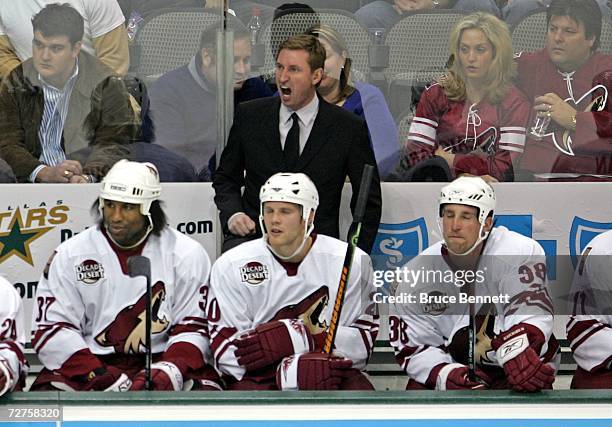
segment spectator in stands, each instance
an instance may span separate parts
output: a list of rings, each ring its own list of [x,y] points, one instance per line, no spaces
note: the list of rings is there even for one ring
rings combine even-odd
[[[131,142],[138,130],[139,122],[135,116],[123,81],[114,76],[113,72],[96,58],[81,50],[81,39],[83,35],[83,19],[73,7],[67,4],[50,4],[43,9],[31,20],[34,29],[33,48],[33,57],[15,68],[0,86],[0,155],[12,168],[19,181],[68,183],[91,182],[104,175],[113,162],[123,154],[122,145]],[[93,151],[86,164],[66,159],[70,153],[86,147],[88,143],[92,145]]]
[[[510,28],[512,28],[518,24],[528,15],[538,10],[542,10],[550,5],[551,0],[508,0],[504,5],[500,5],[502,16]],[[596,0],[600,7],[602,13],[608,20],[612,20],[612,3],[608,0]]]
[[[367,83],[359,82],[353,83],[351,77],[351,59],[348,55],[347,45],[344,39],[339,33],[329,26],[319,26],[309,29],[308,33],[317,37],[326,52],[325,68],[322,80],[317,90],[324,100],[353,112],[365,120],[369,132],[381,179],[385,177],[397,163],[399,146],[397,129],[382,92],[374,86]]]
[[[356,17],[368,28],[382,28],[387,30],[391,28],[395,22],[399,20],[406,14],[418,11],[425,11],[435,9],[453,9],[461,11],[481,11],[490,13],[495,15],[499,15],[499,10],[494,0],[394,0],[390,2],[383,0],[377,0],[363,6],[355,12]]]
[[[217,59],[216,36],[221,24],[216,24],[207,28],[202,32],[199,51],[191,60],[189,64],[167,73],[161,77],[151,86],[150,95],[152,116],[156,143],[188,158],[200,174],[203,180],[210,181],[212,171],[209,167],[209,160],[214,154],[218,145],[217,118],[222,112],[218,111],[216,99],[218,95],[216,68]],[[245,101],[273,95],[268,86],[260,78],[248,78],[251,70],[250,65],[251,46],[248,33],[242,24],[236,20],[232,20],[234,35],[234,105],[236,106]],[[213,167],[215,162],[210,162]]]
[[[75,8],[84,19],[84,36],[82,40],[82,49],[89,54],[95,56],[119,75],[125,75],[129,67],[129,56],[127,35],[124,23],[124,17],[116,0],[0,0],[0,77],[4,77],[15,67],[32,56],[32,34],[30,20],[46,5],[56,3],[66,3]]]
[[[419,163],[434,156],[444,159],[453,176],[468,174],[491,177],[500,181],[513,181],[513,172],[525,146],[525,127],[529,114],[529,105],[526,99],[510,81],[515,74],[509,29],[504,22],[489,14],[478,12],[461,19],[455,26],[450,37],[450,50],[452,59],[449,71],[423,92],[411,124],[402,166],[420,167]]]
[[[353,192],[351,206],[354,210],[363,168],[367,164],[376,165],[365,122],[354,114],[328,103],[317,95],[316,89],[322,78],[326,52],[315,37],[303,34],[291,37],[282,44],[276,57],[276,81],[280,96],[251,101],[239,106],[214,179],[215,202],[220,211],[221,224],[225,235],[224,250],[262,235],[255,224],[259,215],[259,188],[270,176],[280,171],[307,173],[319,191],[321,203],[315,222],[315,231],[334,237],[339,237],[339,211],[342,191],[347,175],[350,180]],[[371,249],[378,228],[381,212],[381,191],[377,172],[369,194],[359,246],[368,253]]]
[[[546,48],[536,52],[518,54],[518,86],[533,104],[534,113],[549,116],[551,121],[546,133],[541,140],[529,140],[521,166],[529,173],[543,173],[542,178],[555,177],[562,179],[587,180],[612,179],[612,147],[610,143],[612,136],[612,103],[609,98],[612,90],[612,56],[598,52],[602,23],[601,11],[595,0],[553,0],[547,10],[547,25]]]

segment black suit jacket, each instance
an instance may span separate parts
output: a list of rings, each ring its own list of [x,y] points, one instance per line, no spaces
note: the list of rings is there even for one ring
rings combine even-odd
[[[355,206],[364,164],[376,165],[365,122],[353,113],[319,99],[319,110],[306,144],[294,169],[290,170],[286,167],[280,140],[279,125],[280,98],[270,97],[246,102],[238,106],[227,144],[221,156],[220,163],[214,178],[215,202],[220,212],[220,218],[224,231],[228,234],[227,221],[232,215],[242,210],[258,224],[259,210],[259,189],[271,175],[280,172],[301,172],[307,174],[317,187],[320,200],[315,219],[315,232],[339,238],[339,212],[342,188],[348,175],[353,189],[351,211]],[[359,246],[369,254],[377,232],[381,214],[381,195],[380,180],[376,169],[366,209]],[[243,195],[240,189],[245,186]]]

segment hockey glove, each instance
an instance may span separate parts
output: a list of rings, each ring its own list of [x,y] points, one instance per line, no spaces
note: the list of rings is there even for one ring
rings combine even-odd
[[[345,376],[349,373],[352,365],[351,360],[319,352],[311,352],[309,353],[292,356],[283,359],[278,368],[276,378],[277,385],[280,390],[337,390]]]
[[[151,364],[151,382],[152,390],[165,391],[179,391],[183,390],[183,376],[180,369],[173,363],[164,361]],[[132,386],[129,390],[145,390],[145,371],[141,370],[134,379]]]
[[[555,370],[547,364],[541,361],[539,356],[530,344],[530,334],[534,337],[533,342],[543,341],[537,338],[539,330],[534,331],[535,327],[523,324],[520,324],[496,337],[492,342],[493,349],[496,350],[498,360],[503,367],[509,383],[514,390],[532,392],[544,389],[550,389],[555,379]],[[541,347],[540,343],[537,347]]]
[[[92,371],[84,378],[77,379],[78,382],[86,381],[86,385],[83,391],[112,391],[121,392],[129,390],[132,383],[128,376],[120,371],[120,370],[109,365],[108,367],[98,368]]]
[[[285,357],[310,351],[314,348],[314,341],[310,332],[301,319],[284,319],[277,321],[272,321],[258,326],[253,330],[249,331],[233,342],[236,347],[235,355],[239,364],[245,367],[246,371],[253,371],[277,363]]]
[[[11,368],[9,362],[5,358],[0,358],[0,396],[4,395],[7,392],[13,390],[18,380],[17,376]]]
[[[481,381],[474,381],[469,379],[468,372],[468,367],[462,364],[456,363],[442,364],[438,371],[435,388],[437,390],[482,390],[488,388],[487,382],[489,380],[487,376],[479,370],[477,370],[476,375]]]

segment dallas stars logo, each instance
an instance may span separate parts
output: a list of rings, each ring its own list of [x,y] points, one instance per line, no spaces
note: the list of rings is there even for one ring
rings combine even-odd
[[[24,224],[19,208],[17,208],[9,225],[7,232],[0,232],[0,263],[4,262],[7,258],[14,255],[20,258],[27,263],[34,266],[32,255],[30,248],[31,243],[55,227],[41,227],[27,230],[23,230]]]

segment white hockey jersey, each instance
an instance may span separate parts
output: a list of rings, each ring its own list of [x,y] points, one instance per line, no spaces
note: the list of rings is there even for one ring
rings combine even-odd
[[[347,244],[336,239],[323,235],[317,235],[312,247],[298,267],[295,275],[290,276],[283,266],[267,247],[263,239],[247,242],[223,254],[215,263],[212,269],[208,302],[208,315],[210,326],[212,352],[219,370],[241,381],[246,370],[238,363],[234,353],[236,348],[231,342],[246,331],[273,320],[302,318],[313,334],[323,333],[329,324],[337,291]],[[371,261],[368,255],[360,249],[356,248],[335,343],[335,352],[353,360],[353,368],[364,369],[373,347],[379,327],[376,306],[372,303],[371,296],[374,290]]]
[[[117,255],[97,225],[88,229],[61,244],[57,249],[39,283],[36,294],[38,309],[33,312],[34,335],[33,345],[45,367],[51,370],[59,369],[70,356],[81,349],[88,348],[94,355],[145,353],[145,304],[146,280],[142,277],[131,278],[123,272]],[[205,356],[209,347],[208,332],[201,299],[210,271],[210,260],[205,250],[198,242],[166,226],[159,236],[149,235],[141,254],[151,260],[152,309],[152,353],[161,353],[176,342],[193,343]]]
[[[491,342],[496,335],[520,323],[527,323],[539,329],[544,336],[545,341],[540,354],[548,353],[553,326],[552,304],[547,287],[544,251],[536,241],[502,227],[494,227],[487,239],[477,268],[473,276],[462,279],[464,273],[450,267],[441,241],[434,244],[408,263],[404,268],[422,274],[417,282],[403,282],[396,285],[395,297],[403,296],[404,300],[390,306],[390,341],[394,348],[397,361],[408,376],[421,384],[425,384],[433,368],[442,363],[467,363],[467,329],[469,322],[469,303],[460,299],[470,296],[465,285],[470,281],[474,288],[473,295],[479,299],[474,304],[476,316],[476,363],[482,368],[502,372]],[[407,303],[407,295],[414,295],[413,303]]]
[[[19,294],[9,282],[4,278],[0,276],[0,359],[6,361],[11,372],[15,375],[11,389],[13,389],[18,385],[20,377],[27,375],[28,370],[28,366],[23,353],[26,340],[26,336],[23,318],[22,300]]]
[[[612,231],[608,231],[595,237],[584,250],[574,276],[571,295],[572,315],[567,325],[567,336],[577,364],[586,371],[595,371],[601,368],[609,368],[612,361],[612,262]]]

